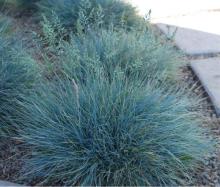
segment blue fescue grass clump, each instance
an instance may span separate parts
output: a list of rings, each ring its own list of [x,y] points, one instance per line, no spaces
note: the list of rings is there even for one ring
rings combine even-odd
[[[99,69],[103,69],[105,74],[110,80],[114,77],[116,73],[120,72],[128,77],[130,81],[133,81],[134,77],[138,76],[141,80],[155,79],[159,80],[165,78],[173,83],[178,79],[179,67],[183,65],[183,60],[181,60],[181,54],[174,50],[170,45],[161,43],[160,39],[156,38],[154,34],[151,30],[144,30],[141,32],[126,32],[123,30],[116,32],[112,30],[100,30],[98,31],[89,31],[85,34],[79,35],[72,35],[70,41],[60,45],[61,50],[58,70],[64,69],[65,73],[76,80],[80,80],[82,81],[86,79],[85,75],[90,74],[96,74]]]
[[[23,11],[32,10],[37,8],[36,3],[36,2],[40,0],[0,0],[0,4],[1,10],[7,9],[8,10],[14,10],[22,12]]]
[[[0,136],[8,135],[16,130],[16,115],[17,111],[22,110],[18,103],[24,95],[27,95],[34,84],[37,77],[37,67],[34,61],[24,50],[21,43],[18,42],[18,38],[9,34],[7,24],[2,22],[0,24],[0,44],[1,42],[0,49]]]
[[[49,20],[53,20],[54,14],[57,15],[61,22],[64,27],[74,31],[75,32],[82,29],[83,30],[89,27],[93,27],[93,25],[105,27],[110,27],[110,25],[114,25],[114,27],[118,28],[133,29],[140,26],[143,21],[137,14],[135,8],[121,0],[42,0],[37,3],[39,8],[40,13],[45,15]]]
[[[116,186],[165,185],[185,185],[190,184],[192,170],[196,168],[210,149],[210,142],[203,135],[203,131],[200,126],[200,114],[191,110],[198,104],[196,99],[180,90],[174,90],[167,87],[159,88],[154,81],[147,84],[140,81],[130,82],[119,74],[113,78],[111,84],[103,75],[99,77],[87,79],[87,84],[77,84],[75,80],[59,80],[48,85],[44,84],[39,92],[31,95],[23,104],[25,111],[20,116],[25,126],[20,132],[21,138],[26,148],[30,147],[31,151],[25,160],[25,166],[22,175],[25,179],[37,179],[41,184],[50,185],[54,184],[91,186],[112,185]]]

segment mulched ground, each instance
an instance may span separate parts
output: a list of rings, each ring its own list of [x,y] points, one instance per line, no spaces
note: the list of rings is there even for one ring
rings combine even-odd
[[[22,157],[25,153],[25,151],[21,149],[18,142],[8,139],[0,139],[0,180],[4,180],[12,182],[16,182],[18,180],[21,169],[23,164],[21,159]]]

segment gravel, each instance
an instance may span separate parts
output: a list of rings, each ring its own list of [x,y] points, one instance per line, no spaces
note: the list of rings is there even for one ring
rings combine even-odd
[[[12,182],[16,182],[18,180],[20,171],[22,167],[23,163],[22,164],[21,158],[25,153],[26,152],[19,147],[20,143],[16,141],[10,140],[9,138],[5,139],[1,138],[0,141],[0,180],[4,180]]]

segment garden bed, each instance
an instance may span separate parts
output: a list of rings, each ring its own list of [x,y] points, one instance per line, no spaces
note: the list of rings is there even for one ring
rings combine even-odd
[[[149,23],[138,17],[135,11],[131,6],[120,1],[78,1],[60,0],[44,0],[24,7],[27,11],[30,19],[24,14],[19,14],[20,6],[13,7],[13,11],[18,12],[14,22],[19,32],[8,32],[8,23],[2,26],[0,38],[4,47],[0,49],[1,60],[0,67],[0,133],[1,140],[0,151],[0,179],[26,185],[90,185],[104,186],[111,185],[121,186],[154,185],[218,185],[219,171],[219,149],[218,142],[220,130],[218,121],[203,90],[188,67],[183,55],[169,42],[160,38]],[[25,0],[18,0],[21,4],[25,6]],[[77,7],[72,11],[71,6]]]

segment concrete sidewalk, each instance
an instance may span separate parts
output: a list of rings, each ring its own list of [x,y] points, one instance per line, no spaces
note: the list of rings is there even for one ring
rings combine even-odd
[[[139,14],[144,15],[151,9],[152,11],[151,18],[151,22],[157,26],[169,39],[173,39],[177,47],[187,54],[189,56],[194,58],[203,57],[203,59],[198,59],[192,60],[190,65],[197,76],[200,80],[204,88],[208,94],[212,102],[218,116],[220,117],[220,28],[219,24],[220,16],[220,0],[165,0],[127,0],[133,5],[137,7]],[[209,58],[213,56],[217,58]]]

